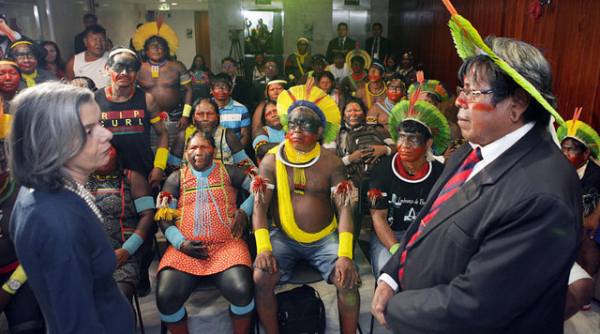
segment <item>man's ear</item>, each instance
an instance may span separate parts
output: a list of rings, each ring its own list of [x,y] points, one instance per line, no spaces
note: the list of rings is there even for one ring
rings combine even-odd
[[[429,138],[428,140],[427,138],[426,145],[426,146],[428,150],[431,149],[431,148],[433,144],[433,138]]]
[[[527,110],[531,100],[531,95],[521,88],[517,88],[515,92],[511,97],[512,101],[511,102],[511,111],[510,113],[511,121],[516,122],[520,121],[525,111]]]
[[[584,160],[586,161],[590,158],[591,152],[592,151],[588,148],[583,152]]]

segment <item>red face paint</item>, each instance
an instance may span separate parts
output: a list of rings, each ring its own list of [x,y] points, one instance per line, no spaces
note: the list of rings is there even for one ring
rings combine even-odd
[[[11,65],[0,65],[0,91],[12,92],[16,91],[20,83],[20,76],[17,70]]]
[[[373,82],[380,81],[382,80],[382,76],[378,74],[369,74],[368,76],[370,81]]]
[[[312,145],[317,142],[318,136],[318,134],[315,134],[303,132],[297,132],[297,131],[288,134],[290,143],[291,143],[294,148],[297,149],[297,146],[308,146]]]
[[[416,148],[405,146],[407,145],[401,145],[399,146],[398,147],[398,152],[400,157],[402,161],[407,162],[416,162],[424,156],[426,152],[427,148],[426,146],[420,146]]]
[[[387,93],[388,98],[393,101],[397,101],[401,99],[403,95],[402,92],[392,92],[388,90]]]
[[[211,166],[213,157],[214,149],[207,140],[200,135],[195,135],[190,142],[186,152],[186,157],[188,161],[194,170],[201,171],[208,169]]]
[[[582,166],[585,160],[585,157],[582,155],[578,155],[574,156],[568,156],[569,161],[570,161],[575,168],[578,168]]]
[[[214,99],[222,100],[227,100],[225,99],[229,98],[230,94],[228,91],[224,91],[216,90],[218,91],[213,91],[213,96],[216,98]]]
[[[469,105],[472,111],[477,111],[487,112],[495,110],[495,107],[492,105],[488,103],[482,103],[472,102],[468,102]]]

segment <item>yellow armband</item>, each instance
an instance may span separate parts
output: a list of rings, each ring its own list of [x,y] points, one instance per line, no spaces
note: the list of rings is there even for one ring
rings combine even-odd
[[[192,106],[188,104],[185,104],[183,109],[182,116],[189,118],[192,108]]]
[[[260,253],[267,250],[272,251],[272,247],[270,242],[270,238],[268,229],[264,228],[255,231],[254,233],[256,241],[257,249],[257,254],[261,254]]]
[[[154,167],[157,167],[162,169],[163,171],[166,167],[169,151],[165,148],[157,148],[157,149],[154,161]]]
[[[2,288],[9,293],[13,295],[14,295],[21,286],[27,281],[27,277],[22,266],[20,264],[11,275],[9,279],[6,283],[3,284]]]
[[[392,255],[396,253],[399,248],[399,243],[397,243],[393,245],[390,249],[391,250],[389,250]]]
[[[290,80],[294,80],[295,78],[296,77],[292,74],[290,74],[289,77]]]
[[[338,257],[344,256],[349,258],[351,259],[353,258],[353,254],[352,250],[353,246],[353,234],[349,232],[343,232],[339,234],[339,240]]]
[[[151,119],[150,122],[152,124],[156,123],[160,121],[161,121],[161,120],[160,116],[158,116],[156,117]]]

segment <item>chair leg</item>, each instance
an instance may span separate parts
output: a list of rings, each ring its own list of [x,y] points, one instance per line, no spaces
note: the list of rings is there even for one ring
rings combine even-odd
[[[137,293],[134,293],[133,298],[134,298],[135,308],[135,312],[137,316],[139,324],[141,331],[142,334],[145,334],[145,329],[143,323],[142,315],[138,297]]]

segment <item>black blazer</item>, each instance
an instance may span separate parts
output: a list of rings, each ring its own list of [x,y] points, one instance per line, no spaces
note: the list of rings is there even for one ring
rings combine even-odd
[[[386,320],[395,332],[410,333],[562,333],[567,283],[570,269],[577,255],[581,240],[582,216],[581,186],[576,172],[545,130],[535,127],[514,145],[462,186],[453,196],[444,203],[408,252],[404,268],[403,291],[395,295],[387,305]],[[382,270],[397,281],[400,258],[406,243],[418,228],[418,224],[427,213],[438,194],[472,149],[468,144],[460,147],[452,156],[431,192],[427,203],[400,243],[400,248]]]
[[[383,63],[384,60],[392,55],[392,45],[389,39],[384,37],[380,37],[379,55],[377,59]],[[368,52],[372,59],[374,59],[374,54],[372,49],[374,41],[374,37],[371,37],[366,40],[366,46],[365,50]]]
[[[345,56],[350,50],[355,50],[356,46],[356,41],[348,37],[347,36],[341,48],[339,42],[339,37],[336,37],[329,42],[326,54],[326,58],[329,64],[332,64],[335,53],[342,52]]]

